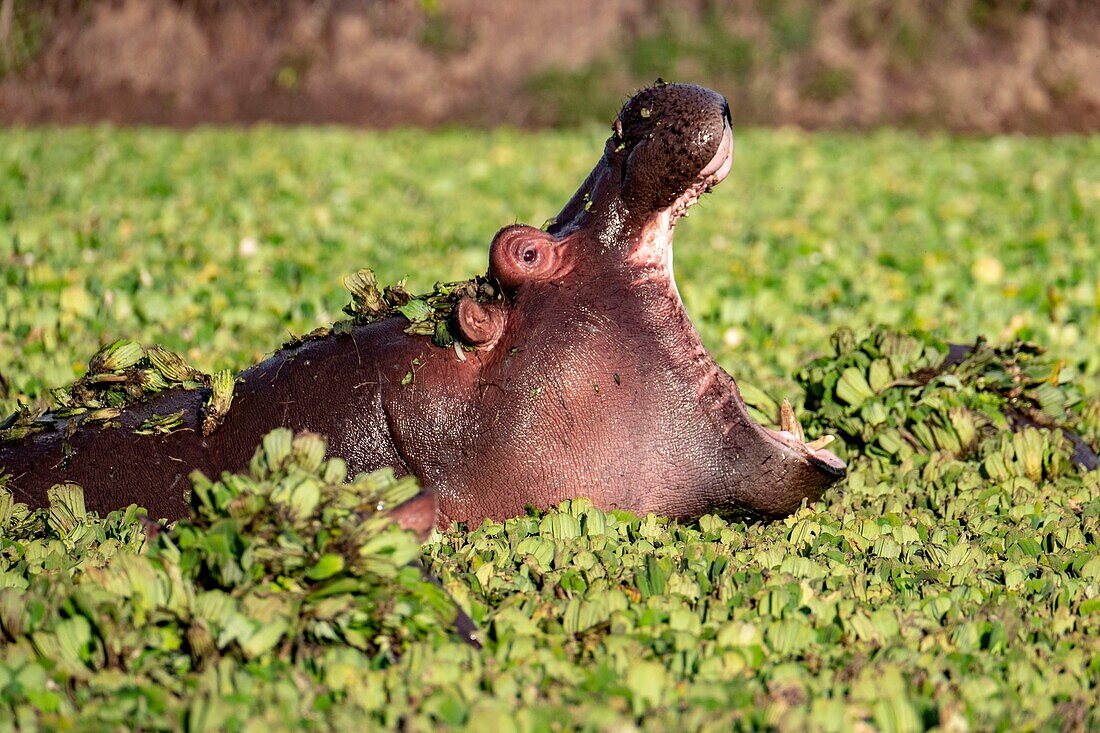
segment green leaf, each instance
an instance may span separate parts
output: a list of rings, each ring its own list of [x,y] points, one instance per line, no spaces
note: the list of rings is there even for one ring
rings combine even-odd
[[[345,567],[344,558],[339,555],[328,553],[320,558],[315,565],[306,572],[306,576],[312,580],[325,580],[343,571]]]
[[[416,323],[427,320],[433,316],[434,312],[432,308],[426,301],[419,299],[415,299],[396,309],[411,322]]]

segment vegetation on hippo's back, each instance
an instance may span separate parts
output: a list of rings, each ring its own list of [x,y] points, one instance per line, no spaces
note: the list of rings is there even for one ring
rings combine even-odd
[[[208,389],[201,428],[204,435],[211,433],[220,423],[231,405],[235,379],[227,369],[212,375],[204,374],[188,364],[181,356],[158,345],[147,349],[132,341],[121,339],[105,346],[90,358],[86,373],[70,385],[51,389],[52,409],[31,409],[21,403],[16,411],[0,422],[0,441],[16,440],[41,431],[60,428],[70,434],[85,423],[116,426],[123,409],[169,389]],[[154,415],[135,429],[137,433],[171,432],[182,425],[183,411],[166,415]]]
[[[230,370],[222,370],[212,375],[203,373],[188,364],[181,356],[158,345],[147,349],[132,341],[122,339],[107,345],[90,358],[87,372],[70,385],[51,389],[52,409],[41,408],[32,410],[23,404],[0,423],[0,441],[20,439],[34,433],[60,427],[70,434],[86,423],[117,427],[122,410],[169,389],[209,389],[199,429],[207,436],[221,424],[232,403],[235,380]],[[352,319],[338,321],[331,327],[323,327],[283,344],[284,348],[292,348],[308,340],[322,338],[360,324],[375,322],[391,316],[402,316],[409,322],[405,333],[431,336],[437,347],[453,346],[457,340],[451,332],[451,319],[455,305],[463,296],[485,301],[499,298],[499,294],[485,276],[454,283],[437,283],[431,293],[413,296],[405,288],[403,282],[380,289],[372,270],[361,269],[344,280],[353,300],[343,309]],[[184,410],[166,415],[154,415],[135,428],[137,434],[168,433],[183,426]]]
[[[735,172],[676,229],[678,287],[710,350],[751,393],[789,397],[811,439],[830,432],[851,464],[849,481],[781,523],[747,524],[709,516],[688,525],[596,509],[580,499],[543,514],[445,532],[428,542],[421,559],[485,631],[484,651],[464,646],[448,633],[452,608],[403,565],[416,552],[409,536],[376,525],[365,538],[340,503],[385,487],[414,488],[385,476],[340,481],[307,459],[199,487],[211,507],[170,531],[145,525],[132,510],[101,519],[85,517],[71,488],[58,492],[52,513],[28,513],[0,499],[0,727],[119,727],[215,729],[391,725],[414,729],[717,729],[1088,729],[1100,726],[1094,701],[1100,681],[1100,483],[1072,463],[1072,446],[1051,429],[996,430],[1008,408],[1032,407],[1097,446],[1100,436],[1100,271],[1091,243],[1100,242],[1100,148],[1095,138],[957,140],[883,132],[867,137],[752,131],[739,136]],[[383,284],[408,276],[413,293],[484,271],[488,242],[499,225],[552,217],[590,167],[606,131],[538,134],[404,131],[361,134],[328,130],[120,131],[102,130],[6,130],[0,153],[0,413],[39,401],[86,370],[88,356],[120,336],[177,351],[200,371],[243,367],[293,334],[332,324],[347,298],[339,279],[360,266],[372,266]],[[972,344],[984,333],[991,344],[951,372],[909,385],[901,375],[938,363],[950,341]],[[361,573],[345,537],[395,544],[370,572]],[[338,485],[364,488],[305,511],[317,484],[324,498]],[[434,327],[439,302],[428,299],[409,313]],[[996,349],[1018,338],[1044,346],[1046,355]],[[194,605],[221,593],[236,615]],[[351,578],[358,585],[333,597],[313,594]],[[829,343],[839,325],[863,336]],[[919,328],[936,338],[890,335]],[[971,446],[964,410],[975,419]]]
[[[394,285],[380,288],[373,270],[365,267],[346,277],[344,282],[353,299],[342,309],[352,319],[337,321],[331,328],[321,327],[302,337],[294,338],[283,347],[292,347],[307,340],[324,337],[332,333],[338,333],[355,325],[377,322],[385,318],[399,316],[410,322],[404,330],[406,334],[431,336],[434,344],[440,347],[454,346],[456,338],[452,331],[452,318],[456,304],[465,296],[483,302],[500,299],[500,294],[486,276],[478,276],[467,281],[444,283],[437,282],[430,293],[415,295],[406,290],[404,280]]]
[[[441,283],[437,282],[431,292],[423,295],[413,295],[405,290],[403,282],[380,291],[376,284],[373,272],[369,270],[361,270],[345,280],[354,300],[344,309],[356,323],[369,322],[388,316],[399,314],[410,322],[404,333],[431,336],[434,344],[441,347],[454,345],[456,339],[451,330],[451,322],[456,304],[465,297],[485,302],[500,298],[500,293],[487,277],[481,275],[463,282]]]

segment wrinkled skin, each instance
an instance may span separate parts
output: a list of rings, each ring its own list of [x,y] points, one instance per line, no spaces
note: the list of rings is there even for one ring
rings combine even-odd
[[[205,439],[198,428],[204,391],[170,393],[125,412],[121,428],[82,428],[70,439],[73,457],[63,469],[61,438],[54,432],[0,446],[0,466],[8,467],[19,499],[40,505],[50,484],[70,480],[85,486],[89,508],[103,511],[136,502],[169,519],[184,515],[188,472],[196,468],[210,475],[243,467],[262,435],[279,425],[326,435],[331,453],[345,458],[353,472],[388,466],[415,474],[426,488],[419,501],[404,508],[403,523],[423,531],[432,525],[520,515],[528,505],[545,508],[570,497],[587,496],[600,506],[688,518],[712,511],[777,518],[818,497],[844,474],[845,465],[828,451],[811,449],[789,435],[764,429],[751,421],[732,378],[710,359],[685,311],[671,274],[672,229],[686,207],[729,172],[733,149],[727,102],[719,94],[694,86],[661,84],[641,91],[623,107],[594,171],[546,231],[518,225],[500,230],[490,246],[489,274],[505,293],[500,302],[460,301],[453,320],[471,351],[437,348],[426,337],[405,335],[406,321],[392,318],[280,352],[240,374],[231,409],[221,427]],[[137,436],[130,431],[152,413],[164,414],[187,409],[186,429],[166,436]]]

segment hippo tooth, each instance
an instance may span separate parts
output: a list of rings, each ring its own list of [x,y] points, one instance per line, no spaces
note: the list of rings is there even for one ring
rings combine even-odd
[[[780,425],[782,430],[790,433],[801,442],[805,442],[805,438],[803,430],[795,414],[792,406],[788,399],[784,399],[781,406],[780,417]]]
[[[814,451],[822,449],[834,441],[835,436],[828,434],[813,441],[806,443],[806,447]]]

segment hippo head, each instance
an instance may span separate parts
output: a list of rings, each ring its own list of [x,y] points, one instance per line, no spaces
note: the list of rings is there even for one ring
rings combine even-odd
[[[552,466],[539,480],[554,484],[593,484],[584,494],[603,493],[604,503],[677,516],[690,516],[715,511],[773,517],[790,513],[805,499],[813,500],[845,474],[845,464],[818,441],[805,443],[792,411],[785,405],[781,430],[770,430],[752,421],[735,383],[708,355],[684,309],[672,273],[673,227],[687,209],[729,173],[734,155],[728,102],[720,94],[695,86],[659,82],[630,98],[616,118],[600,160],[576,194],[544,230],[518,224],[500,230],[491,244],[489,274],[500,286],[505,298],[492,306],[464,300],[456,316],[466,341],[485,350],[480,379],[517,404],[504,439],[525,449],[510,460]],[[539,432],[532,437],[522,433],[539,419]]]

